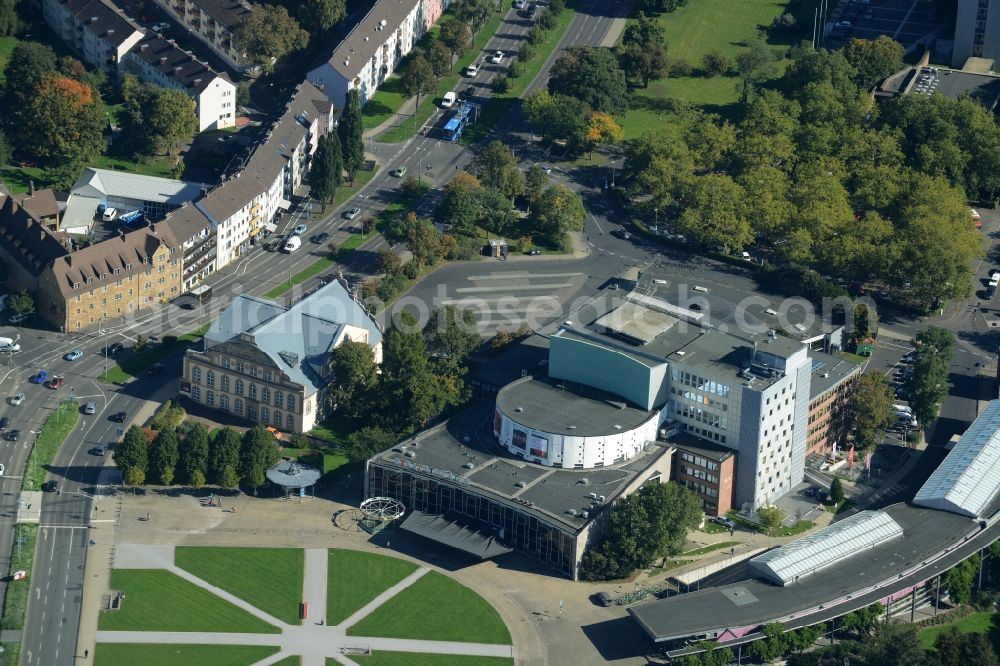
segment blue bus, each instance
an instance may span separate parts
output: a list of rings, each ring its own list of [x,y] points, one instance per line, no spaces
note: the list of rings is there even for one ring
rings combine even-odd
[[[464,128],[468,123],[473,107],[467,103],[461,103],[455,110],[442,129],[444,139],[448,141],[458,141]]]

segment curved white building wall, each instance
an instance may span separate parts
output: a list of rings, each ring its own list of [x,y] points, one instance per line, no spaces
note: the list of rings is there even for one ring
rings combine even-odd
[[[598,466],[607,466],[625,461],[639,453],[648,442],[655,442],[658,428],[664,418],[661,411],[652,413],[649,419],[633,429],[605,435],[581,436],[546,432],[526,427],[497,407],[495,414],[494,433],[501,445],[513,455],[538,464],[566,468],[592,468]]]

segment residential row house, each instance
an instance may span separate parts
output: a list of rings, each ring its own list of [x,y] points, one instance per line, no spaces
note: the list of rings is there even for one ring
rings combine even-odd
[[[52,231],[33,217],[11,197],[3,197],[0,205],[0,260],[8,269],[8,282],[12,289],[28,291],[34,295],[36,315],[62,332],[75,332],[125,317],[176,297],[181,294],[182,256],[179,246],[167,227],[155,224],[96,243],[79,247],[67,234]]]
[[[252,10],[252,6],[243,0],[154,0],[156,4],[184,27],[193,36],[203,43],[230,67],[239,72],[245,71],[251,66],[246,57],[233,45],[233,32],[238,19]]]
[[[307,80],[324,91],[331,101],[343,109],[348,90],[358,88],[362,105],[369,100],[378,88],[398,67],[403,58],[410,52],[419,40],[434,24],[450,4],[450,0],[376,0],[374,6],[340,43],[326,62],[307,73]]]
[[[229,79],[217,73],[206,63],[200,61],[192,54],[178,47],[174,40],[167,40],[143,28],[125,14],[110,0],[42,0],[42,13],[45,21],[87,64],[101,69],[112,76],[120,76],[126,72],[132,73],[142,80],[167,88],[180,90],[195,100],[199,131],[229,127],[235,124],[235,87]]]
[[[370,345],[377,362],[381,362],[382,334],[376,322],[338,281],[334,281],[291,306],[247,295],[240,295],[220,314],[204,337],[200,348],[188,350],[184,358],[179,390],[181,395],[203,406],[253,422],[271,425],[286,432],[301,433],[309,431],[323,416],[328,400],[326,392],[332,378],[327,364],[330,351],[349,340]]]

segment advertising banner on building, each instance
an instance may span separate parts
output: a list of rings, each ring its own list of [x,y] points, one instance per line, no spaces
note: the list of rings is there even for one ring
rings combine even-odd
[[[530,451],[531,455],[542,458],[547,457],[548,453],[549,442],[547,438],[541,437],[533,433],[530,438],[530,442],[531,446]]]

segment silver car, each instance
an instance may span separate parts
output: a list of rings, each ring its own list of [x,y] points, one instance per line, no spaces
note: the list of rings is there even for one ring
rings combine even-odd
[[[16,393],[9,398],[9,403],[13,406],[20,406],[24,402],[25,398],[25,394],[20,392]]]
[[[345,211],[343,215],[348,220],[352,220],[357,218],[361,213],[361,208],[352,208]]]
[[[83,413],[87,415],[92,415],[96,413],[96,402],[86,402],[83,407]]]

